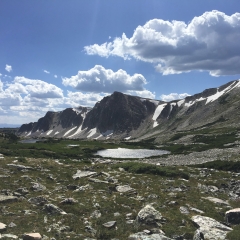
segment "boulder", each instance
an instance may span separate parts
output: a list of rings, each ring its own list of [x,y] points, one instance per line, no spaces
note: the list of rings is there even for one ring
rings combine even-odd
[[[137,224],[153,225],[157,226],[160,225],[160,222],[163,218],[160,212],[155,209],[155,208],[150,205],[146,205],[143,209],[140,210],[137,216],[136,221]]]
[[[204,237],[204,239],[213,240],[217,240],[215,239],[222,240],[226,239],[226,236],[228,232],[233,230],[233,229],[213,219],[209,217],[197,215],[191,218],[192,220],[199,229],[199,230],[202,234]],[[195,232],[196,238],[197,236]]]
[[[45,204],[44,209],[46,211],[50,214],[61,214],[63,215],[68,214],[61,209],[53,204]]]
[[[115,226],[116,225],[116,221],[110,221],[108,222],[103,224],[103,226],[107,228],[111,228]]]
[[[73,178],[74,180],[86,177],[94,176],[98,174],[96,173],[98,172],[86,171],[77,170],[77,173],[73,175]]]
[[[132,188],[128,185],[120,185],[122,186],[117,186],[116,189],[118,192],[123,193],[132,194],[130,193],[135,194],[136,192],[136,190]]]
[[[10,196],[4,195],[0,195],[0,203],[8,203],[17,201],[19,199],[15,196]]]
[[[225,214],[226,222],[229,224],[240,224],[240,208],[234,208],[236,209],[232,209],[226,212]]]
[[[139,232],[137,233],[131,234],[128,238],[128,240],[171,240],[171,239],[160,233],[148,234],[144,232]]]
[[[194,234],[193,240],[204,240],[204,236],[202,232],[198,229],[197,229]]]
[[[225,205],[229,206],[229,202],[227,201],[225,201],[221,199],[213,197],[202,197],[202,199],[205,199],[210,201],[216,204],[221,205]]]
[[[0,232],[2,232],[6,230],[7,226],[6,224],[0,222]]]
[[[34,182],[31,184],[33,184],[31,188],[31,190],[36,191],[42,191],[46,190],[46,187],[43,185],[39,183]]]
[[[42,238],[40,234],[38,233],[27,233],[23,235],[23,240],[41,240]]]
[[[42,206],[48,202],[48,200],[43,196],[36,196],[38,197],[33,197],[28,200],[28,202],[35,205],[39,205]]]

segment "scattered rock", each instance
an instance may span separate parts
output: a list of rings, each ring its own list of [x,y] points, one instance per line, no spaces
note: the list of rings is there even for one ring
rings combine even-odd
[[[182,214],[187,214],[185,215],[189,214],[189,209],[187,207],[181,206],[179,209]]]
[[[132,194],[136,194],[136,190],[132,188],[128,185],[123,185],[121,186],[117,186],[116,189],[118,192],[123,193]]]
[[[116,221],[110,221],[108,222],[103,224],[103,226],[107,228],[111,228],[115,226],[116,225]]]
[[[8,164],[6,165],[12,167],[16,168],[21,171],[26,170],[33,170],[33,168],[28,166],[21,165],[17,164]]]
[[[41,236],[39,233],[27,233],[23,235],[23,240],[41,240],[42,237]]]
[[[3,223],[0,222],[0,232],[2,232],[6,230],[7,229],[7,225]]]
[[[137,224],[155,225],[156,226],[160,225],[160,221],[163,219],[161,213],[154,208],[150,205],[146,205],[143,209],[140,210],[137,216],[136,220]]]
[[[92,218],[100,218],[101,216],[101,212],[99,210],[95,210],[90,216]]]
[[[131,234],[128,238],[128,240],[171,240],[171,239],[160,233],[148,234],[144,232],[137,232],[139,233]]]
[[[31,184],[33,184],[31,188],[31,190],[36,191],[42,191],[46,190],[46,187],[43,185],[39,183],[34,182]]]
[[[231,210],[230,210],[225,213],[226,222],[229,224],[240,224],[240,208],[236,208]]]
[[[229,207],[229,202],[227,201],[222,200],[218,198],[212,197],[202,197],[202,199],[206,199],[216,204],[223,205],[228,205]]]
[[[68,214],[61,209],[53,204],[45,204],[44,209],[46,211],[50,214],[61,214],[63,215]]]
[[[18,226],[14,223],[12,222],[7,226],[11,228]]]
[[[73,204],[79,202],[73,198],[67,198],[65,199],[64,200],[59,203],[61,204]]]
[[[225,239],[228,232],[233,230],[233,229],[211,218],[203,216],[197,215],[191,218],[194,223],[196,224],[199,229],[199,231],[203,234],[204,238],[205,239],[214,240],[219,239],[217,240],[221,240]]]
[[[204,240],[204,234],[198,229],[197,229],[194,234],[193,240]]]
[[[48,202],[48,201],[45,197],[41,196],[36,196],[38,197],[33,197],[28,200],[29,203],[36,205],[38,205],[42,206]]]
[[[17,201],[19,199],[15,196],[12,196],[0,195],[0,203],[8,203]]]
[[[0,233],[0,238],[7,238],[14,239],[18,239],[18,236],[11,234],[3,234],[1,235]]]
[[[73,178],[74,180],[86,177],[97,175],[97,172],[87,171],[85,171],[77,170],[77,173],[73,175]]]

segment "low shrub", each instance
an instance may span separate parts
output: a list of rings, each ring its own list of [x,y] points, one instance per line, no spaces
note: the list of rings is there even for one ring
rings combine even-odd
[[[203,168],[210,168],[218,170],[227,171],[240,172],[240,162],[229,161],[225,161],[218,160],[214,161],[201,164],[193,165],[192,166],[192,167]]]
[[[170,167],[162,167],[151,164],[134,162],[124,162],[126,163],[121,163],[114,165],[114,167],[118,168],[120,167],[130,172],[140,174],[150,174],[177,178],[175,177],[180,177],[185,179],[189,179],[189,175],[188,174]]]

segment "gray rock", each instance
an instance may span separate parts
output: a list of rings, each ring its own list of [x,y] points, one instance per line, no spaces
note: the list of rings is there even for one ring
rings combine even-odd
[[[0,238],[7,238],[14,239],[18,239],[18,236],[11,234],[3,234],[1,235],[0,233]]]
[[[128,238],[128,240],[171,240],[171,239],[160,233],[158,233],[150,234],[150,235],[144,232],[137,232],[139,233],[131,234]]]
[[[73,178],[74,180],[86,177],[88,177],[92,176],[97,175],[97,172],[87,171],[85,171],[77,170],[77,173],[73,175]]]
[[[7,226],[11,228],[18,226],[14,223],[12,222]]]
[[[147,205],[142,209],[140,210],[137,216],[136,221],[137,224],[156,225],[158,226],[163,218],[160,212],[156,210],[151,205]]]
[[[89,178],[90,183],[91,182],[98,183],[103,183],[107,184],[110,182],[101,180],[94,178]]]
[[[229,207],[229,202],[227,201],[225,201],[221,199],[213,197],[202,197],[202,199],[205,199],[210,201],[216,204],[221,205],[228,205]]]
[[[65,199],[64,200],[59,203],[61,204],[73,204],[79,202],[73,198],[67,198]]]
[[[233,230],[233,229],[211,218],[203,216],[197,215],[191,218],[193,222],[194,222],[199,229],[199,231],[203,234],[204,238],[204,239],[213,240],[217,240],[215,239],[222,240],[226,239],[226,236],[228,232]]]
[[[204,234],[198,229],[197,229],[194,234],[193,240],[204,240]]]
[[[44,209],[46,211],[50,214],[61,214],[63,215],[68,214],[61,209],[53,204],[45,204]]]
[[[103,224],[103,226],[107,228],[111,228],[115,226],[116,225],[116,221],[110,221],[108,222]]]
[[[24,170],[33,170],[33,168],[31,167],[18,164],[8,164],[6,165],[12,167],[16,168],[21,171]]]
[[[236,209],[232,209],[226,212],[225,214],[226,222],[229,224],[240,224],[240,208],[234,208]]]
[[[3,223],[0,222],[0,232],[2,232],[6,230],[7,229],[7,225]]]
[[[36,191],[42,191],[46,190],[46,187],[43,185],[39,183],[35,182],[33,183],[31,184],[33,184],[31,188],[31,190]]]
[[[136,190],[132,188],[128,185],[121,185],[123,186],[118,186],[117,185],[116,190],[121,193],[134,194],[136,193]]]
[[[101,212],[99,210],[95,210],[90,216],[92,218],[100,218],[101,216]]]
[[[0,203],[6,203],[15,202],[19,199],[17,197],[13,196],[0,195]]]
[[[181,206],[179,209],[182,214],[187,214],[185,215],[189,214],[189,209],[187,207]]]
[[[94,236],[97,232],[98,231],[94,229],[91,225],[87,225],[86,227],[85,225],[85,231],[88,232]]]
[[[33,197],[28,200],[29,203],[36,205],[38,205],[42,206],[48,202],[48,201],[45,197],[41,196],[36,196],[38,197]]]
[[[42,237],[41,236],[39,233],[27,233],[23,235],[23,240],[41,240]]]

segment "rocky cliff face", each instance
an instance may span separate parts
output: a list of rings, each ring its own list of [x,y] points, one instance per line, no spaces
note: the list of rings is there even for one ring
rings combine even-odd
[[[61,112],[49,112],[35,123],[31,123],[22,125],[18,132],[19,135],[33,137],[47,137],[88,138],[105,139],[110,137],[113,138],[145,138],[153,135],[176,131],[183,131],[203,127],[209,124],[216,124],[221,123],[239,125],[239,113],[240,99],[239,95],[240,91],[240,81],[236,80],[228,83],[218,88],[207,89],[201,93],[190,96],[184,99],[167,102],[160,101],[131,96],[119,92],[115,92],[110,96],[105,97],[92,108],[79,107],[78,109],[68,108]]]

